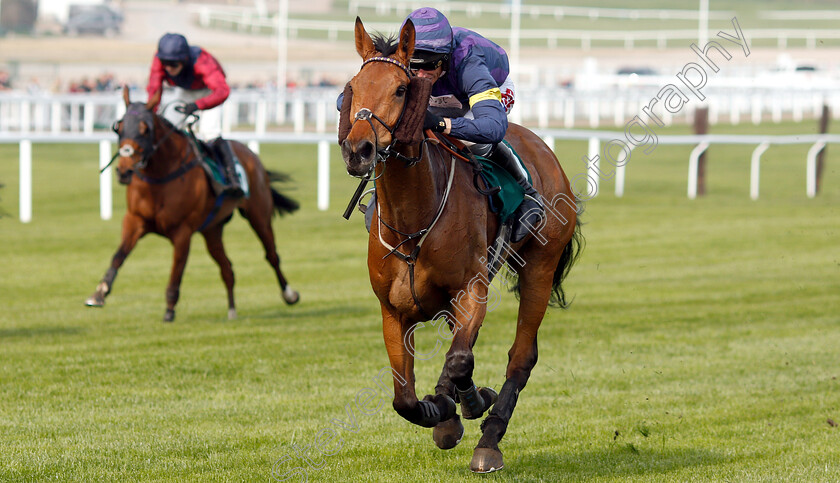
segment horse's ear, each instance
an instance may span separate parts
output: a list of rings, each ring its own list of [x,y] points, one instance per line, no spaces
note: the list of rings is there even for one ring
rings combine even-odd
[[[357,16],[355,24],[355,42],[357,53],[365,60],[376,55],[376,51],[372,39],[366,31],[360,18]]]
[[[123,98],[126,105],[126,108],[130,103],[130,97],[129,90],[127,85],[123,85]]]
[[[158,89],[152,97],[148,100],[146,104],[146,108],[147,110],[151,110],[160,103],[162,93],[162,89]]]
[[[409,62],[413,53],[415,42],[415,28],[411,19],[407,19],[400,32],[400,37],[397,52],[397,56],[400,61],[407,65]]]

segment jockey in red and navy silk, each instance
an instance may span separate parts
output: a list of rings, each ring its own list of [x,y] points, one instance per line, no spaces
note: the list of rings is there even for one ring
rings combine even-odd
[[[167,33],[160,39],[158,49],[152,63],[147,91],[150,97],[160,90],[164,81],[171,85],[190,91],[209,89],[210,93],[186,105],[184,110],[187,115],[198,109],[203,110],[215,107],[223,103],[228,97],[230,92],[225,73],[218,61],[210,54],[199,46],[190,46],[183,35],[172,33]]]
[[[424,128],[451,135],[466,142],[473,153],[490,159],[510,173],[524,191],[524,200],[515,213],[516,220],[511,238],[514,243],[524,239],[533,227],[539,227],[545,215],[541,197],[528,180],[528,173],[511,148],[503,142],[508,126],[507,114],[514,103],[515,88],[509,76],[510,68],[506,52],[495,43],[468,29],[450,26],[448,19],[439,11],[433,8],[426,7],[413,11],[405,21],[411,20],[415,28],[415,49],[410,60],[410,68],[417,76],[431,79],[433,85],[429,107],[424,120]]]

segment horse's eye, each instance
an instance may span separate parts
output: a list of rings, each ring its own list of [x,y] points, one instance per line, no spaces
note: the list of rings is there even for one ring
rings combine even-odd
[[[407,87],[404,85],[402,85],[397,88],[396,95],[398,97],[403,97],[405,94],[407,90]]]

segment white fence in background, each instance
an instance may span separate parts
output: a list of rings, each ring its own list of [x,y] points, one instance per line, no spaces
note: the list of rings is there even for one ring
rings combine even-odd
[[[698,10],[676,9],[645,9],[539,5],[531,5],[523,3],[520,8],[523,15],[534,18],[547,17],[559,20],[566,16],[573,17],[584,17],[592,19],[603,18],[673,20],[673,19],[696,20],[700,17]],[[386,15],[392,10],[398,14],[406,14],[427,4],[421,1],[409,0],[349,0],[348,5],[348,12],[355,15],[359,13],[360,8],[373,8],[379,15]],[[464,12],[467,16],[476,17],[485,12],[498,14],[503,17],[510,16],[512,9],[511,2],[492,3],[447,1],[435,6],[444,13],[453,12]],[[735,11],[721,11],[713,10],[708,13],[710,19],[727,20],[735,16]]]
[[[594,76],[585,79],[592,90],[554,88],[518,89],[516,104],[511,113],[511,121],[544,129],[556,127],[586,127],[596,129],[605,125],[622,126],[645,107],[657,93],[658,87],[641,83],[658,82],[658,86],[666,85],[674,80],[660,76],[652,76],[648,79],[637,78],[629,86],[627,76],[617,78],[624,83],[616,85],[616,77]],[[334,131],[337,121],[336,99],[341,87],[303,88],[291,90],[281,97],[274,91],[245,90],[232,92],[217,118],[220,125],[203,124],[200,131],[209,136],[214,134],[262,136],[272,131],[282,130],[302,134],[306,132],[325,133]],[[125,106],[119,93],[88,94],[36,95],[13,92],[0,94],[0,133],[79,133],[87,135],[106,130],[123,114]],[[825,86],[819,89],[774,89],[756,86],[755,79],[746,84],[747,88],[739,88],[736,81],[730,79],[722,88],[705,89],[711,124],[726,122],[738,124],[747,120],[757,125],[764,122],[799,121],[819,118],[824,104],[828,104],[835,119],[840,119],[840,88]],[[694,103],[690,103],[677,115],[664,111],[660,104],[654,110],[668,124],[692,121],[694,113]],[[145,98],[145,94],[135,94],[134,98]]]
[[[840,144],[840,135],[830,134],[805,134],[801,135],[765,136],[761,135],[678,135],[658,136],[658,145],[681,145],[694,146],[689,156],[687,184],[687,195],[689,199],[695,199],[698,192],[699,157],[713,144],[755,145],[750,161],[750,198],[757,201],[759,195],[760,169],[760,157],[771,145],[787,145],[802,144],[811,146],[806,157],[806,195],[810,198],[816,197],[817,175],[817,156],[829,143]],[[554,146],[555,140],[588,140],[588,159],[593,160],[601,154],[601,143],[617,139],[625,140],[625,132],[573,130],[536,130],[543,138],[549,146]],[[600,162],[593,162],[587,168],[587,177],[590,181],[587,185],[589,195],[595,197],[600,190]],[[629,161],[615,167],[615,196],[623,197],[626,166]]]
[[[816,196],[816,157],[828,143],[840,144],[840,135],[807,135],[771,136],[745,135],[705,135],[659,136],[658,143],[664,145],[688,145],[695,146],[689,157],[687,197],[693,200],[697,194],[699,156],[712,144],[744,144],[757,146],[751,155],[750,197],[755,200],[759,198],[760,156],[772,145],[811,144],[806,161],[806,194],[810,199]],[[32,220],[32,143],[99,143],[100,164],[100,216],[104,221],[112,217],[112,173],[110,167],[106,167],[112,157],[114,134],[100,133],[84,135],[58,134],[37,134],[21,133],[12,135],[0,133],[0,143],[19,143],[19,175],[20,191],[19,214],[21,222],[27,223]],[[266,133],[262,135],[234,135],[235,139],[247,143],[252,150],[259,153],[260,143],[293,144],[317,144],[317,209],[326,210],[329,206],[329,167],[330,145],[336,142],[335,134],[318,134]],[[624,132],[572,130],[535,130],[553,149],[557,140],[588,140],[588,159],[595,159],[601,150],[601,142],[624,138]],[[588,166],[587,177],[592,181],[587,184],[590,198],[598,195],[600,182],[598,162]],[[615,196],[623,196],[626,164],[615,167]]]
[[[557,47],[559,41],[569,42],[586,50],[599,46],[621,44],[628,49],[640,44],[654,44],[661,50],[678,41],[684,45],[688,42],[697,40],[697,29],[613,30],[578,30],[554,28],[550,29],[535,28],[518,30],[519,40],[539,41],[549,47]],[[596,8],[586,7],[521,5],[521,15],[533,18],[548,17],[559,20],[566,16],[600,18],[679,20],[698,20],[698,10]],[[276,33],[278,18],[249,8],[203,6],[198,9],[199,24],[205,28],[222,25],[240,32],[259,34]],[[817,40],[840,40],[840,30],[832,29],[757,28],[748,30],[751,44],[757,40],[773,40],[779,48],[786,48],[791,40],[804,41],[804,45],[811,50],[817,47]],[[340,33],[351,35],[354,28],[353,22],[337,20],[288,19],[287,26],[290,38],[298,38],[301,31],[322,33],[328,40],[335,41]],[[464,11],[469,16],[475,17],[485,12],[497,13],[505,18],[511,16],[511,5],[507,3],[497,4],[457,2],[446,2],[436,6],[446,13],[453,10]],[[415,7],[421,7],[422,3],[383,1],[379,0],[368,2],[354,0],[349,3],[349,11],[356,16],[361,6],[375,8],[378,15],[388,15],[391,10],[402,16],[406,15]],[[510,29],[497,29],[476,27],[475,30],[489,38],[511,40],[512,33]],[[392,22],[370,22],[365,25],[370,30],[385,32],[393,31],[399,26]],[[735,11],[709,11],[710,19],[730,19],[735,16]],[[774,12],[781,17],[786,12]]]

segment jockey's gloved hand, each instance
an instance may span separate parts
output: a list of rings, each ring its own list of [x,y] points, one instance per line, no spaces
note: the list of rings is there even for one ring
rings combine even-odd
[[[423,127],[424,130],[429,129],[435,132],[444,132],[446,128],[446,125],[443,117],[437,115],[427,111],[425,115]]]
[[[183,108],[183,113],[187,116],[191,115],[192,114],[196,111],[198,110],[197,104],[193,102],[186,104]]]

